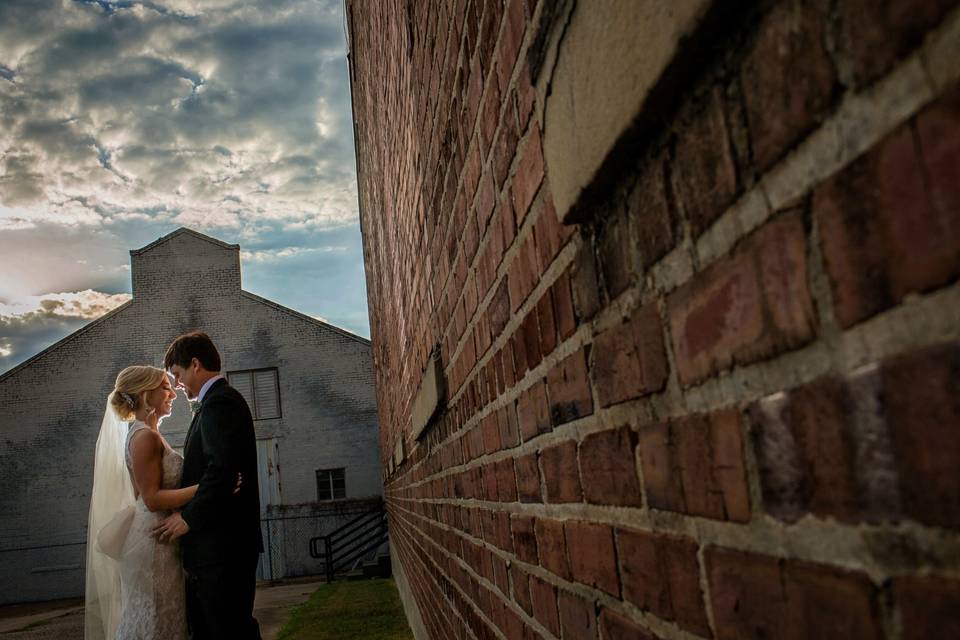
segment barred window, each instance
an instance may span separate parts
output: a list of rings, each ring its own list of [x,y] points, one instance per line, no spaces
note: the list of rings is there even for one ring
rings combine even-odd
[[[337,468],[335,469],[321,469],[316,471],[318,501],[323,501],[328,500],[345,498],[345,468]]]
[[[249,406],[254,419],[258,420],[281,417],[281,411],[278,378],[278,371],[275,367],[266,369],[237,371],[227,373],[228,382],[242,394]]]

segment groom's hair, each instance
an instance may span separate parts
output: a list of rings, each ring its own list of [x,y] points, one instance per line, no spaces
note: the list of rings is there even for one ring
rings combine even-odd
[[[221,370],[221,357],[212,340],[207,334],[199,331],[194,331],[179,336],[168,347],[164,357],[164,369],[169,369],[173,364],[184,368],[189,366],[193,358],[197,358],[200,364],[208,371],[217,372]]]

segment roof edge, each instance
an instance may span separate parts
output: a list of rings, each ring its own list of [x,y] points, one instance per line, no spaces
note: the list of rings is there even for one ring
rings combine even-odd
[[[196,231],[187,227],[181,227],[162,237],[139,249],[134,249],[129,251],[131,256],[137,256],[149,251],[179,235],[186,233],[222,248],[240,250],[240,244],[230,244]]]
[[[241,290],[241,295],[255,301],[266,305],[321,327],[328,329],[359,342],[370,347],[372,341],[347,330],[307,315],[275,302],[244,290]]]
[[[30,366],[38,360],[53,351],[70,342],[89,330],[116,315],[133,304],[133,299],[131,299],[101,316],[84,325],[75,331],[71,333],[4,373],[0,375],[0,384],[9,377]]]

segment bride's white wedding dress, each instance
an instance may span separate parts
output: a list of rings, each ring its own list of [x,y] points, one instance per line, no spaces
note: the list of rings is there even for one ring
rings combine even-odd
[[[136,512],[119,561],[121,594],[119,623],[115,640],[185,640],[187,636],[184,576],[180,560],[179,543],[160,543],[151,532],[169,512],[150,512],[141,497],[137,497],[135,506]],[[162,460],[162,489],[175,489],[179,487],[183,463],[183,457],[166,445]],[[137,421],[130,425],[124,449],[127,469],[132,465],[129,447],[133,434],[149,426]]]

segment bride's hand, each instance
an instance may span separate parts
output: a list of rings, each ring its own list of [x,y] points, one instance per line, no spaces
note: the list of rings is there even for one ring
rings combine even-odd
[[[240,490],[242,483],[242,473],[238,472],[236,485],[233,491],[233,495],[236,495]]]

